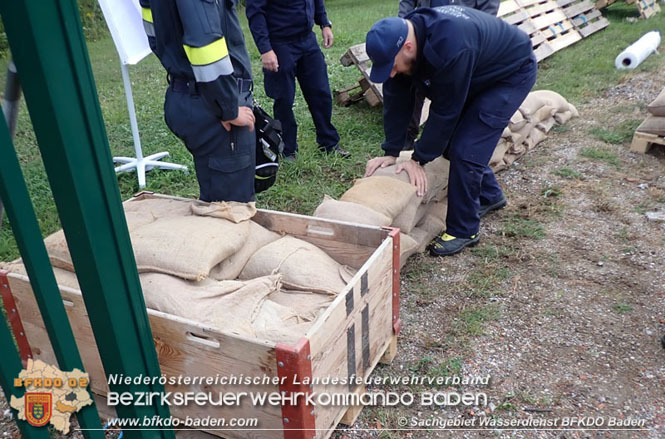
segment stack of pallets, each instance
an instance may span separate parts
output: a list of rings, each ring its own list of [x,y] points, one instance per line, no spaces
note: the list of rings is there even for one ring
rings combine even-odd
[[[610,22],[604,18],[591,0],[504,0],[501,4],[497,15],[508,23],[518,27],[530,36],[538,62],[539,61],[568,46],[608,26]],[[343,66],[355,65],[363,75],[357,84],[335,93],[338,105],[346,106],[364,99],[373,107],[382,103],[382,84],[375,84],[368,79],[372,61],[367,57],[364,43],[350,47],[340,60]],[[652,2],[656,0],[639,0],[643,2]]]

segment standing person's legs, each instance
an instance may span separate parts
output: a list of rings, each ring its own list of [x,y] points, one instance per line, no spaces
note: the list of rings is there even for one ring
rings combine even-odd
[[[273,44],[273,49],[278,58],[279,68],[277,72],[269,71],[263,68],[264,80],[264,86],[266,95],[274,100],[273,109],[275,118],[281,122],[283,131],[282,135],[284,143],[284,149],[283,154],[286,156],[294,156],[298,148],[297,139],[297,125],[293,111],[293,106],[295,94],[295,79],[297,58],[291,43],[280,43],[278,44]]]
[[[250,132],[247,127],[234,127],[228,133],[199,96],[188,91],[175,91],[171,86],[167,92],[164,106],[166,123],[173,133],[181,139],[193,157],[198,182],[200,189],[200,199],[204,201],[231,201],[246,202],[254,200],[254,178],[255,144],[254,132]],[[251,93],[247,93],[240,104],[251,106]],[[230,147],[233,140],[234,147]]]
[[[316,133],[316,140],[319,147],[328,150],[339,144],[340,136],[331,121],[332,115],[332,99],[325,60],[313,31],[308,37],[297,43],[303,53],[297,62],[296,73],[299,84],[315,125]]]
[[[501,193],[501,189],[488,167],[488,163],[504,128],[508,123],[510,118],[519,107],[535,82],[537,65],[534,57],[526,63],[514,75],[471,99],[465,108],[451,141],[447,155],[450,161],[450,170],[448,190],[448,209],[446,222],[447,228],[446,232],[441,238],[437,238],[439,245],[432,248],[431,253],[437,255],[445,255],[457,253],[470,244],[477,242],[480,221],[479,212],[481,193],[486,200]]]

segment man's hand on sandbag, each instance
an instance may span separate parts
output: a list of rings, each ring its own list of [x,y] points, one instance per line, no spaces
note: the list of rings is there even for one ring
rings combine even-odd
[[[396,163],[396,157],[388,156],[384,156],[382,157],[378,157],[371,159],[367,162],[366,169],[364,177],[368,177],[374,174],[375,171],[379,168],[384,168],[392,165]]]
[[[420,197],[424,196],[428,189],[428,182],[426,173],[423,166],[421,166],[418,162],[411,160],[407,160],[398,164],[397,164],[395,173],[399,173],[406,170],[410,180],[410,183],[416,186],[417,190],[417,195]]]

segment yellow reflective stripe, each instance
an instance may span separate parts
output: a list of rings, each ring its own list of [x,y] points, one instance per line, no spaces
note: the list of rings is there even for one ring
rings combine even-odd
[[[146,8],[142,7],[142,19],[150,23],[154,23],[153,22],[152,12],[150,8]]]
[[[183,45],[184,49],[189,60],[192,65],[205,65],[213,63],[225,58],[229,54],[225,39],[226,38],[222,38],[202,47],[194,47],[186,45]]]

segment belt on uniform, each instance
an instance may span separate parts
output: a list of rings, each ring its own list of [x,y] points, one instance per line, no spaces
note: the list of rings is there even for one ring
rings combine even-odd
[[[176,92],[183,93],[197,94],[197,88],[195,79],[191,79],[182,77],[169,77],[167,78],[171,88]],[[237,82],[239,92],[249,92],[253,90],[253,82],[251,79],[235,78]]]
[[[188,93],[193,95],[197,94],[197,90],[196,83],[195,79],[191,78],[191,79],[183,77],[171,77],[170,75],[166,78],[172,90],[179,93]]]

